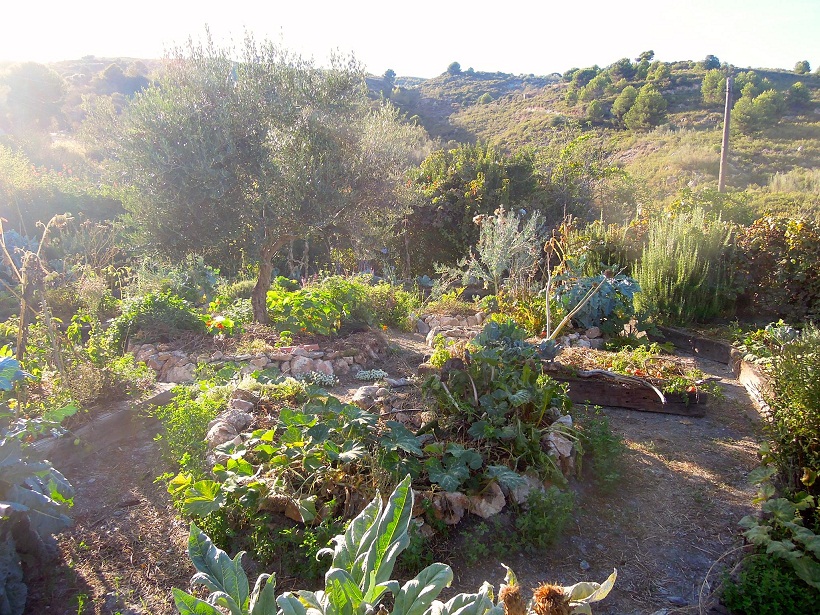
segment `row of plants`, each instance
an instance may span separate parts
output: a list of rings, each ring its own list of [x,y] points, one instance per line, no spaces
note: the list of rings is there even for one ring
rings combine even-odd
[[[746,517],[740,521],[744,536],[755,550],[743,560],[738,575],[725,579],[722,599],[733,612],[785,613],[803,613],[812,611],[820,598],[820,483],[817,479],[820,468],[820,390],[818,386],[820,370],[820,331],[812,324],[798,331],[781,322],[749,332],[736,331],[739,346],[747,352],[747,358],[756,360],[769,378],[769,389],[765,391],[769,410],[764,424],[767,438],[760,450],[762,466],[751,474],[750,481],[759,488],[755,502],[761,504],[761,514]]]

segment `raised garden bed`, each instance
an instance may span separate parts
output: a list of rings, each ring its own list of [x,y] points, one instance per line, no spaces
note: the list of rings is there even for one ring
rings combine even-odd
[[[706,392],[665,393],[663,402],[655,390],[647,386],[636,383],[632,384],[594,377],[584,377],[574,376],[557,370],[549,374],[557,381],[568,384],[568,394],[573,403],[610,407],[618,407],[643,411],[698,417],[705,417],[707,396]]]
[[[570,399],[575,403],[624,408],[650,412],[666,413],[697,417],[706,415],[707,394],[700,385],[705,381],[695,368],[694,360],[675,356],[653,349],[631,353],[627,351],[619,353],[589,349],[564,348],[555,362],[544,365],[554,380],[568,384]]]

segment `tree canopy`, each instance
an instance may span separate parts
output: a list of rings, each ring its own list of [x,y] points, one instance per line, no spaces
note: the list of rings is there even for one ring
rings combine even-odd
[[[331,227],[355,224],[362,235],[361,222],[377,219],[376,213],[395,203],[394,190],[413,153],[421,149],[422,135],[416,128],[400,122],[396,111],[388,106],[373,107],[366,94],[363,70],[354,60],[333,59],[331,67],[323,70],[271,43],[258,44],[248,38],[236,62],[230,49],[219,49],[209,42],[177,52],[160,80],[137,95],[120,116],[96,111],[97,132],[108,131],[108,153],[114,162],[112,170],[123,189],[124,204],[146,244],[174,256],[195,252],[217,260],[240,254],[259,263],[259,276],[253,297],[254,317],[266,321],[265,297],[270,285],[273,258],[285,244]]]

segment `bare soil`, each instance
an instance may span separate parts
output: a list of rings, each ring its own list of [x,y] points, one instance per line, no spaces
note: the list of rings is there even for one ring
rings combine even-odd
[[[615,431],[623,436],[627,445],[623,476],[615,492],[604,496],[586,482],[573,485],[578,503],[573,522],[557,544],[547,550],[504,558],[527,588],[548,581],[570,584],[583,580],[602,581],[617,567],[619,578],[611,595],[594,610],[597,615],[616,614],[723,613],[712,594],[723,572],[742,556],[737,521],[753,511],[754,490],[746,483],[746,474],[756,466],[759,427],[753,406],[726,366],[697,358],[698,368],[719,378],[725,399],[711,399],[704,419],[608,408],[603,409]],[[160,428],[155,422],[127,413],[123,422],[88,448],[77,447],[52,459],[75,486],[74,527],[58,536],[59,555],[53,566],[34,573],[27,613],[121,615],[176,613],[169,593],[172,587],[186,588],[194,570],[186,554],[187,522],[178,518],[163,484],[154,479],[169,470],[154,439]],[[475,591],[485,579],[498,586],[505,572],[494,555],[468,567],[457,540],[440,547],[455,572],[454,590]],[[422,335],[389,332],[387,357],[381,366],[393,377],[411,376],[427,352]],[[332,391],[340,397],[349,397],[361,383],[350,376]]]

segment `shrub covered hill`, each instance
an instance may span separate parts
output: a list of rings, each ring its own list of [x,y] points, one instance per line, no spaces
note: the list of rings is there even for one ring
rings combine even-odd
[[[412,119],[425,127],[432,137],[454,143],[484,143],[511,154],[532,148],[555,148],[585,139],[584,150],[629,174],[635,189],[646,191],[644,201],[669,199],[688,188],[717,187],[726,77],[733,77],[733,113],[728,188],[748,192],[760,211],[806,213],[818,210],[820,191],[820,70],[810,74],[806,61],[797,62],[794,71],[738,68],[710,56],[700,61],[655,62],[652,52],[644,52],[635,60],[624,58],[607,67],[572,68],[562,75],[514,75],[463,70],[455,61],[442,75],[426,80],[395,77],[389,70],[383,78],[370,80],[371,89],[380,91]]]

